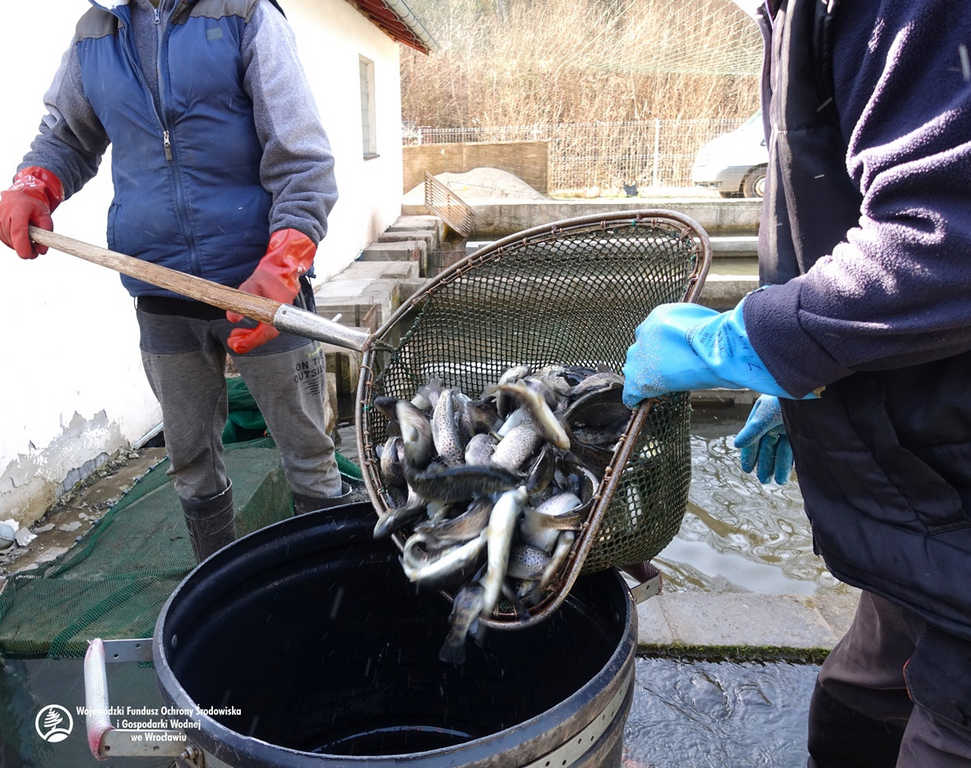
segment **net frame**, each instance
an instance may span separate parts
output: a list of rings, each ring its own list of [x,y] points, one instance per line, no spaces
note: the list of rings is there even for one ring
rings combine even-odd
[[[439,294],[481,273],[494,280],[487,272],[513,250],[521,260],[529,249],[584,235],[605,235],[638,228],[675,237],[683,247],[683,257],[691,262],[681,290],[666,299],[672,301],[698,302],[712,259],[710,239],[701,225],[682,213],[661,209],[647,209],[593,215],[563,220],[525,230],[502,239],[466,257],[435,278],[400,307],[371,337],[364,348],[356,404],[356,428],[363,479],[376,512],[381,519],[391,510],[390,496],[381,478],[376,448],[383,443],[380,414],[372,404],[375,397],[391,392],[382,388],[390,373],[402,365],[401,355],[407,356],[409,342],[422,333],[424,310]],[[624,475],[643,448],[640,435],[655,413],[668,412],[687,422],[690,410],[686,393],[669,398],[647,400],[634,411],[613,453],[591,502],[591,511],[578,533],[569,558],[553,581],[544,599],[525,618],[500,606],[484,624],[495,629],[519,629],[541,622],[560,606],[590,558],[596,562],[596,569],[635,562],[634,558],[621,562],[611,562],[609,557],[597,557],[597,538]],[[676,522],[683,516],[690,470],[690,450],[678,459],[684,466],[684,502]],[[394,544],[403,551],[408,531],[393,534]],[[633,328],[624,329],[633,341]],[[410,394],[401,390],[394,395],[400,397]],[[615,506],[614,516],[625,514]],[[668,532],[673,539],[678,526]],[[510,271],[507,276],[515,279],[516,274]],[[449,592],[441,593],[451,601]]]

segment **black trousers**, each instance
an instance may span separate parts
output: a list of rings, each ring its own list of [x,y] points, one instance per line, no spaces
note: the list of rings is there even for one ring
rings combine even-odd
[[[903,607],[864,591],[851,628],[823,664],[812,699],[809,728],[810,768],[955,768],[971,766],[971,642],[945,633]]]

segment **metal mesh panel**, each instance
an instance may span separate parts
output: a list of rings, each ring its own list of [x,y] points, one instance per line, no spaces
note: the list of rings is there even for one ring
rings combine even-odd
[[[524,232],[480,251],[447,271],[412,299],[376,335],[376,344],[366,352],[359,401],[358,426],[364,475],[381,512],[381,503],[391,506],[377,470],[376,448],[387,438],[387,420],[371,403],[379,395],[410,399],[417,388],[436,375],[444,384],[476,397],[512,365],[578,365],[620,372],[637,325],[659,304],[693,298],[700,291],[710,256],[707,238],[699,226],[679,215],[654,210],[566,221]],[[640,434],[629,425],[630,458],[622,468],[619,464],[623,439],[602,482],[595,508],[602,507],[602,518],[592,511],[574,553],[588,552],[584,566],[590,571],[646,560],[659,552],[676,534],[685,509],[690,471],[688,395],[678,395],[651,403]],[[607,500],[610,477],[621,472],[612,499]],[[574,554],[573,570],[578,574],[583,554]]]
[[[473,210],[462,199],[443,183],[427,172],[425,172],[425,206],[431,212],[439,216],[446,224],[463,237],[469,237],[473,230]]]

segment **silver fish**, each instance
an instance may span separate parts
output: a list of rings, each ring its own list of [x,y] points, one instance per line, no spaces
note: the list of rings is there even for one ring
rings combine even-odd
[[[570,398],[576,399],[592,391],[608,390],[618,387],[623,388],[624,382],[623,376],[609,371],[605,371],[596,373],[582,380],[570,390]]]
[[[426,538],[419,534],[413,535],[406,544],[402,556],[402,564],[405,575],[412,582],[426,585],[437,584],[476,565],[487,544],[487,532],[483,531],[479,536],[463,544],[451,548],[439,556],[432,558],[422,556],[415,550],[424,544]]]
[[[551,559],[547,553],[535,547],[524,545],[518,545],[511,548],[507,570],[507,576],[516,579],[528,581],[538,581],[542,576]]]
[[[544,438],[562,450],[570,450],[570,440],[565,430],[550,408],[542,394],[521,382],[512,384],[503,385],[500,389],[515,396],[528,411],[532,420],[539,429]]]
[[[424,469],[429,463],[432,457],[434,448],[431,426],[428,420],[422,412],[410,403],[405,401],[399,401],[396,405],[396,413],[400,426],[404,447],[405,460],[410,467],[417,470]]]
[[[435,407],[432,418],[431,427],[433,442],[439,456],[447,465],[452,467],[462,465],[464,458],[464,452],[459,433],[456,417],[455,403],[453,390],[449,389],[442,392]]]
[[[559,406],[561,402],[565,402],[565,398],[560,398],[554,389],[547,384],[544,380],[531,376],[516,383],[522,383],[537,394],[543,397],[549,408],[555,409]]]
[[[373,533],[375,539],[384,538],[396,532],[412,521],[426,513],[426,501],[415,492],[413,488],[409,487],[408,492],[408,497],[404,504],[391,510],[377,521]]]
[[[473,466],[464,465],[444,469],[432,468],[425,472],[407,474],[408,483],[425,499],[451,503],[493,494],[511,489],[521,482],[521,478],[499,466],[485,465]]]
[[[491,512],[488,527],[484,533],[488,539],[487,571],[481,581],[484,591],[481,615],[487,617],[492,613],[498,599],[506,573],[511,545],[517,521],[527,499],[525,488],[520,487],[506,492],[498,499]]]
[[[599,477],[590,469],[581,462],[578,458],[568,454],[564,459],[564,464],[567,469],[577,480],[577,494],[585,505],[593,498],[601,482]]]
[[[388,485],[399,487],[405,487],[405,481],[402,464],[404,457],[403,441],[400,436],[389,437],[383,446],[380,458],[380,474],[383,481]]]
[[[547,587],[562,568],[566,562],[571,552],[576,536],[573,532],[563,532],[560,535],[549,563],[543,573],[534,593],[540,595]]]
[[[500,421],[494,404],[480,401],[473,401],[468,397],[460,392],[456,391],[454,397],[455,401],[456,419],[461,440],[465,445],[476,434],[488,433],[498,426]]]
[[[491,463],[496,466],[504,468],[510,471],[517,471],[536,451],[542,441],[542,437],[537,432],[532,424],[522,424],[509,432],[497,445],[491,458]]]
[[[525,365],[521,365],[509,369],[503,373],[494,389],[496,396],[496,403],[498,415],[503,418],[507,417],[513,409],[513,405],[514,401],[505,393],[500,390],[504,385],[513,383],[529,375],[531,371],[530,366]]]
[[[433,411],[442,390],[441,381],[436,377],[432,377],[426,384],[418,389],[415,395],[411,400],[411,404],[421,410],[429,413]]]
[[[513,382],[528,376],[532,370],[530,366],[524,364],[513,367],[505,371],[500,377],[498,381],[499,386]]]
[[[527,477],[527,493],[532,497],[543,493],[552,483],[555,473],[555,460],[554,449],[549,445],[545,445],[530,468]]]
[[[559,396],[565,397],[569,395],[573,388],[565,377],[565,369],[560,366],[546,366],[535,373],[534,377],[543,383]]]
[[[515,428],[519,426],[532,424],[532,422],[527,409],[520,407],[511,413],[508,418],[504,421],[496,432],[500,438],[504,438]]]
[[[454,543],[467,541],[479,535],[487,527],[492,506],[492,502],[487,499],[479,499],[471,503],[465,512],[454,518],[437,522],[427,521],[416,526],[416,532],[421,532],[442,542]]]
[[[582,506],[582,500],[572,493],[561,493],[548,500],[535,509],[527,508],[520,528],[524,542],[548,553],[552,550],[558,538],[560,528],[575,529],[584,521],[576,513]]]
[[[439,658],[442,662],[457,665],[464,664],[466,657],[466,652],[465,648],[467,637],[482,611],[482,605],[484,590],[479,584],[463,586],[454,600],[450,617],[450,629],[442,646],[439,653]]]
[[[622,403],[622,386],[590,391],[574,401],[567,410],[563,419],[572,427],[579,425],[585,425],[589,427],[599,427],[616,431],[619,435],[626,426],[632,415],[630,410]]]
[[[470,465],[488,464],[497,445],[498,441],[492,436],[488,434],[476,434],[471,438],[466,446],[464,458],[466,463]]]

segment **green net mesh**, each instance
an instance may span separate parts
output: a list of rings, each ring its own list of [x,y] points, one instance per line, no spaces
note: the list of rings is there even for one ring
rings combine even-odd
[[[376,468],[376,449],[387,437],[387,419],[371,403],[380,395],[408,399],[432,376],[475,397],[512,365],[578,365],[620,372],[637,326],[658,304],[684,300],[703,254],[692,228],[660,216],[630,214],[593,220],[562,222],[480,251],[418,297],[380,337],[389,350],[372,352],[366,366],[362,421],[362,457],[380,494],[389,499]],[[655,556],[676,534],[685,510],[690,473],[689,408],[686,394],[658,401],[635,446],[585,564],[587,572],[641,561]]]
[[[170,463],[166,460],[149,471],[92,529],[82,541],[51,564],[12,577],[0,595],[0,654],[13,658],[66,657],[83,656],[89,639],[96,637],[106,639],[148,637],[153,633],[155,620],[169,594],[195,564],[186,531],[181,505],[166,475]],[[271,437],[263,437],[267,429],[264,418],[242,378],[227,378],[228,417],[223,436],[226,468],[233,479],[237,532],[240,536],[291,516],[291,494],[282,470],[279,453]],[[339,453],[335,456],[342,475],[349,480],[361,480],[360,468]]]
[[[0,653],[10,658],[65,657],[83,656],[90,638],[112,639],[152,636],[157,615],[171,591],[195,565],[178,499],[166,475],[168,460],[151,469],[94,527],[78,545],[50,564],[12,577],[0,595]],[[279,454],[269,439],[227,446],[225,457],[227,468],[234,481],[234,495],[237,505],[237,531],[240,536],[290,515],[290,492],[281,469]]]

